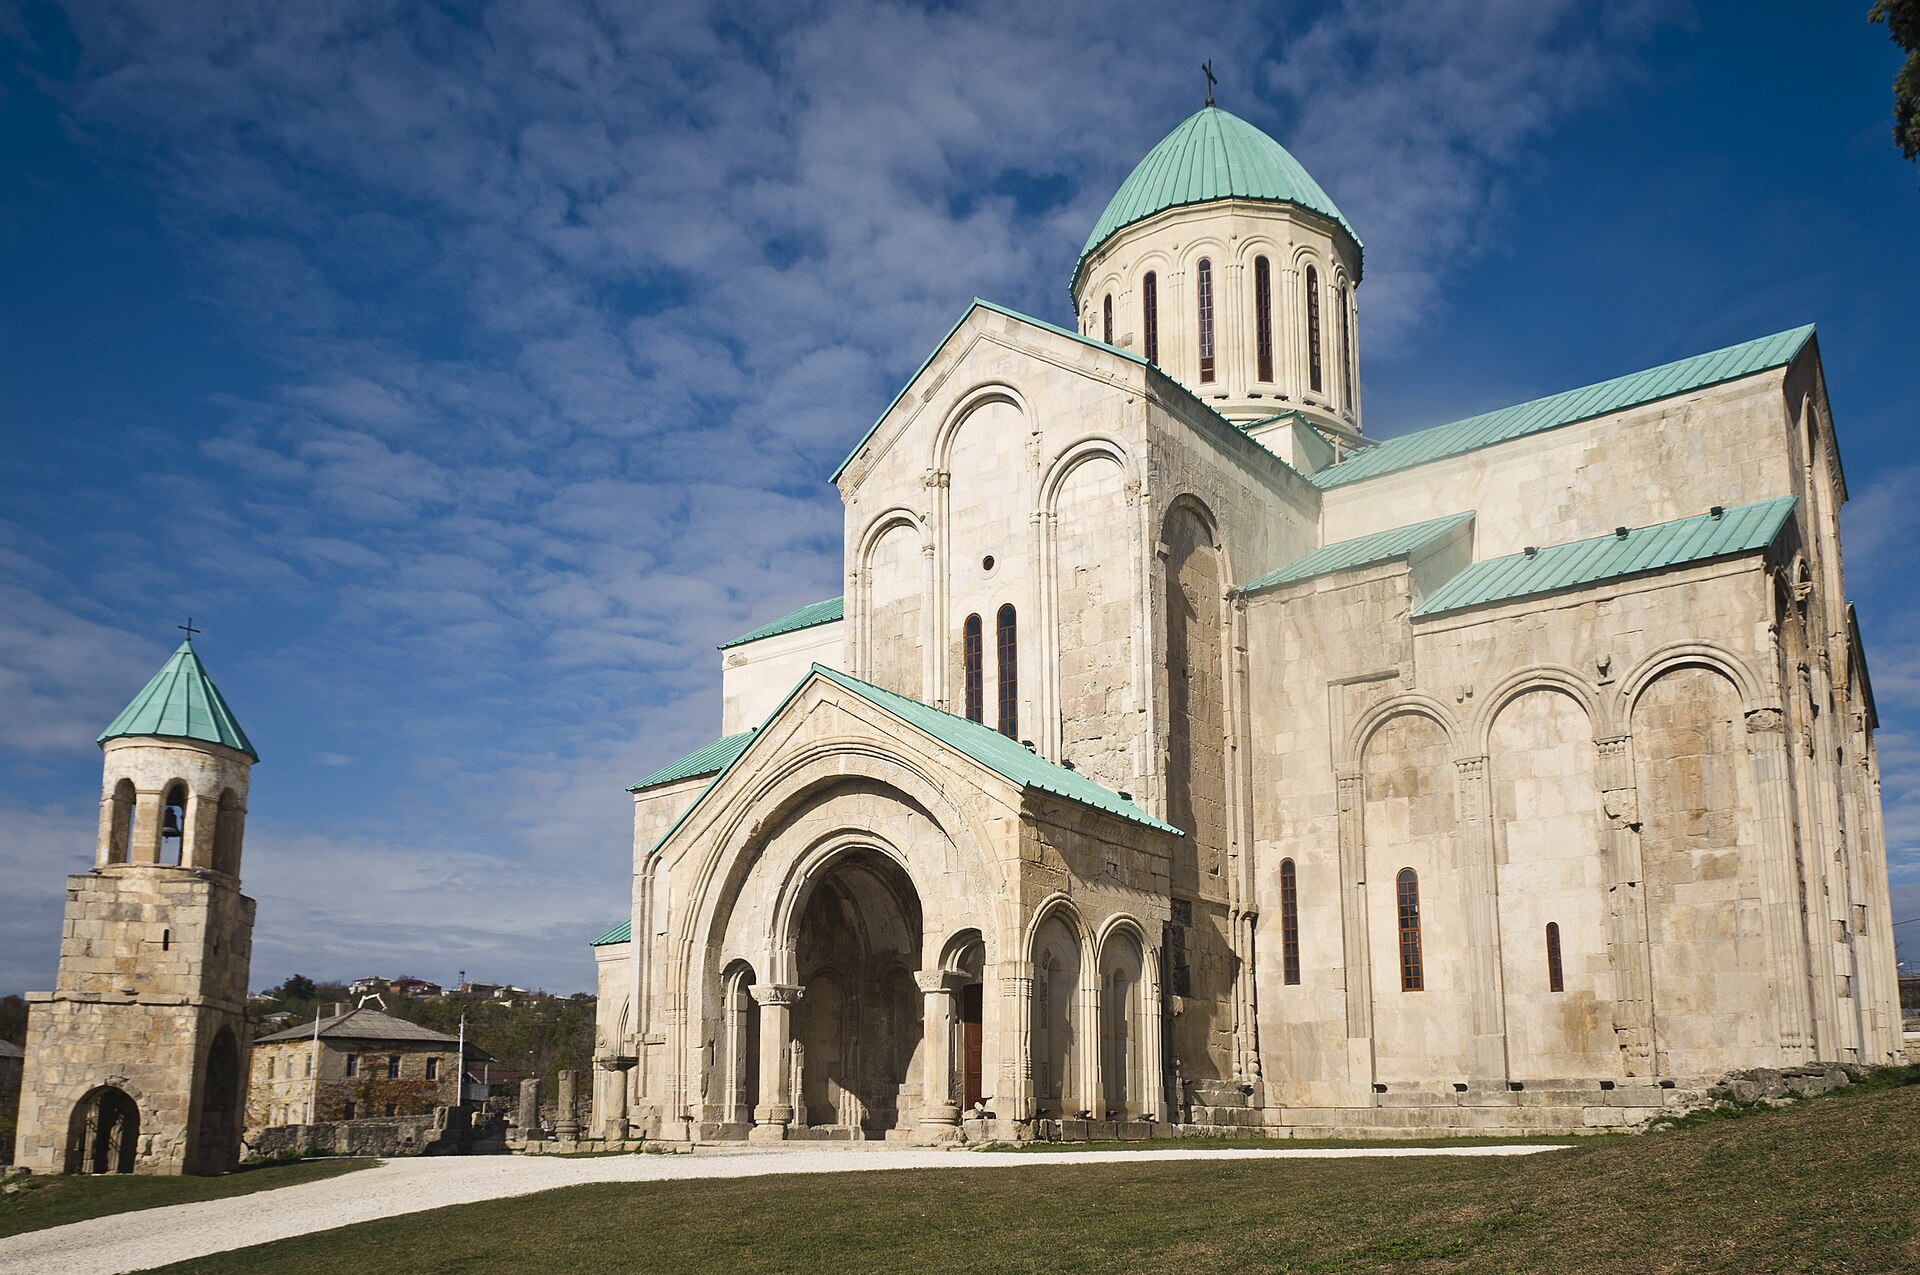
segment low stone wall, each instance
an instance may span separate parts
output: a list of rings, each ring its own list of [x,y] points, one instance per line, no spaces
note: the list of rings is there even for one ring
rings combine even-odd
[[[504,1154],[507,1149],[504,1120],[500,1116],[441,1107],[426,1116],[388,1117],[273,1127],[248,1132],[246,1141],[249,1157],[272,1158],[283,1156],[383,1156],[466,1154]]]

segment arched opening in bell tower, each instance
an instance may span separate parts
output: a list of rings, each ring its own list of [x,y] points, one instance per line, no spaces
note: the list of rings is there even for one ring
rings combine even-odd
[[[71,1116],[64,1172],[71,1174],[127,1174],[134,1172],[140,1121],[138,1106],[130,1096],[117,1087],[102,1085],[88,1092],[76,1106]]]

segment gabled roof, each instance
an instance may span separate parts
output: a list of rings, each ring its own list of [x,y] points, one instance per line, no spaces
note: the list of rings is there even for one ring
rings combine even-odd
[[[720,644],[718,648],[722,650],[770,637],[838,621],[844,618],[844,597],[835,597],[810,604],[776,620]]]
[[[758,728],[725,736],[656,771],[629,788],[630,793],[703,775],[716,774],[729,767],[751,741]]]
[[[815,663],[766,721],[773,722],[815,677],[831,682],[958,751],[1021,788],[1034,788],[1176,836],[1184,835],[1177,828],[1153,818],[1118,793],[1043,758],[989,727],[932,707]],[[654,848],[664,844],[684,825],[745,751],[743,745],[657,841]],[[765,729],[766,722],[749,735]]]
[[[1149,366],[1142,356],[987,301],[976,296],[967,309],[944,337],[937,343],[924,361],[906,381],[873,424],[833,473],[828,481],[836,482],[846,469],[867,445],[882,424],[934,359],[977,309],[983,309],[1035,326],[1142,366]]]
[[[1797,497],[1789,496],[1617,533],[1476,562],[1435,590],[1412,614],[1419,618],[1767,548],[1775,539],[1797,504]]]
[[[98,744],[113,738],[143,736],[192,739],[219,744],[236,750],[257,762],[256,752],[188,641],[183,642],[138,695],[129,703],[97,739]]]
[[[629,942],[631,938],[631,920],[622,922],[594,940],[592,946],[614,945]]]
[[[1149,151],[1115,193],[1093,228],[1076,265],[1072,287],[1076,287],[1085,262],[1118,230],[1171,208],[1222,199],[1235,198],[1292,204],[1333,220],[1359,247],[1360,239],[1323,188],[1285,148],[1257,127],[1211,104],[1181,123]]]
[[[1592,419],[1781,367],[1791,362],[1814,335],[1814,326],[1808,325],[1613,379],[1389,439],[1309,476],[1309,481],[1323,490],[1369,479],[1484,448],[1513,439]]]
[[[330,1039],[458,1044],[457,1037],[371,1009],[356,1008],[334,1017],[321,1020],[317,1034],[323,1039]],[[311,1040],[316,1034],[313,1023],[306,1024],[260,1038],[254,1043],[273,1043],[298,1040]],[[469,1051],[474,1052],[477,1048],[469,1045]]]
[[[1329,544],[1295,559],[1273,572],[1241,587],[1239,593],[1250,594],[1317,577],[1405,557],[1445,537],[1474,518],[1471,511]]]
[[[1125,797],[1073,771],[1045,759],[1018,742],[989,727],[815,664],[811,672],[865,699],[960,752],[1019,787],[1037,789],[1173,835],[1182,835],[1179,830],[1145,813]]]

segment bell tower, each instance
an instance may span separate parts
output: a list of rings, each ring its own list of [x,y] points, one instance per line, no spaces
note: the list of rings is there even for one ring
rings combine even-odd
[[[244,1108],[248,1038],[246,1002],[255,901],[240,893],[240,870],[249,775],[258,756],[198,657],[189,637],[100,737],[104,769],[95,867],[69,879],[55,991],[31,994],[15,1162],[42,1173],[223,1173],[237,1164]]]

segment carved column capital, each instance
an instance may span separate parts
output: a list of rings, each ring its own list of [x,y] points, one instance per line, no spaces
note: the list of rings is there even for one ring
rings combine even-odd
[[[968,982],[966,975],[960,972],[944,970],[916,971],[913,976],[916,984],[923,993],[952,995]]]
[[[804,988],[798,985],[756,984],[750,989],[755,1001],[762,1005],[771,1006],[792,1006],[802,998]]]

